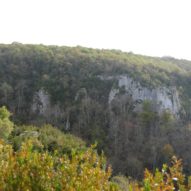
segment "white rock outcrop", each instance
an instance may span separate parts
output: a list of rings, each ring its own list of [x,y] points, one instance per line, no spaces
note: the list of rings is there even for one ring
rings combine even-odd
[[[146,88],[148,87],[142,87],[140,83],[125,75],[121,75],[114,78],[117,79],[118,83],[118,87],[111,89],[110,93],[109,94],[109,102],[110,104],[114,98],[119,94],[120,90],[120,88],[124,88],[122,89],[125,90],[125,94],[130,95],[134,101],[142,101],[147,100],[152,101],[156,107],[159,113],[165,110],[169,110],[172,113],[176,115],[177,115],[181,108],[180,99],[176,87],[159,87],[152,89]]]
[[[56,117],[60,117],[62,114],[60,107],[57,105],[52,105],[51,103],[49,94],[43,89],[40,89],[40,90],[36,92],[33,98],[33,101],[31,109],[33,113],[35,113],[43,116],[48,118],[49,117],[55,116]]]
[[[33,112],[35,112],[36,114],[36,112],[42,115],[43,115],[48,112],[48,111],[50,107],[50,99],[48,93],[46,92],[42,89],[41,89],[37,92],[36,92],[33,98],[32,111]]]

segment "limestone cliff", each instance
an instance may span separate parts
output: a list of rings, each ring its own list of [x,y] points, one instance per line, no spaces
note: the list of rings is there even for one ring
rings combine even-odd
[[[118,75],[120,76],[111,77],[113,76],[105,77],[99,77],[103,80],[111,80],[116,79],[114,80],[118,83],[110,90],[110,92],[108,96],[108,101],[109,105],[111,104],[113,100],[117,99],[121,99],[121,101],[126,97],[131,97],[131,98],[136,105],[135,104],[134,110],[137,111],[141,109],[141,103],[146,100],[150,101],[154,107],[155,110],[160,113],[164,111],[164,110],[168,110],[173,114],[177,116],[181,109],[181,106],[179,94],[176,87],[158,87],[151,89],[147,87],[142,86],[140,83],[131,78],[126,75]],[[52,116],[61,117],[61,116],[64,111],[61,111],[61,107],[58,105],[52,105],[50,100],[50,96],[47,92],[42,89],[41,89],[37,92],[36,92],[33,98],[33,102],[32,107],[31,109],[33,113],[36,113],[48,118]]]
[[[155,110],[159,112],[159,113],[165,110],[168,110],[173,114],[177,116],[181,109],[180,98],[176,87],[158,87],[151,89],[147,87],[143,87],[142,85],[126,75],[121,75],[119,76],[114,77],[117,81],[117,86],[113,87],[110,92],[108,102],[110,103],[115,99],[117,95],[121,94],[126,95],[132,97],[132,100],[137,103],[140,103],[145,100],[151,101],[154,106]],[[140,108],[140,104],[137,104],[135,110]],[[104,78],[108,80],[112,78],[111,76],[108,78]],[[122,90],[122,93],[120,93],[120,90]]]

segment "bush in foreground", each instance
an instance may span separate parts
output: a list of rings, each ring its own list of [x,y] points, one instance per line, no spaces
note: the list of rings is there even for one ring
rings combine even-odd
[[[143,179],[142,185],[138,185],[137,183],[131,183],[129,187],[129,190],[132,191],[190,191],[191,189],[191,176],[189,177],[187,177],[183,174],[182,161],[176,159],[178,158],[174,157],[172,159],[172,164],[171,166],[163,165],[163,167],[161,171],[160,172],[157,168],[154,174],[147,170],[145,170],[144,181]]]
[[[9,191],[18,191],[22,190],[33,191],[76,191],[74,190],[83,191],[91,191],[110,190],[112,191],[117,190],[116,186],[108,181],[111,174],[111,167],[106,168],[105,164],[105,160],[103,156],[99,157],[93,148],[90,148],[84,152],[78,153],[73,152],[71,156],[65,155],[60,156],[56,152],[52,155],[47,152],[39,152],[33,149],[33,147],[30,141],[24,143],[19,151],[14,152],[14,151],[11,145],[5,144],[2,140],[0,143],[0,190]]]

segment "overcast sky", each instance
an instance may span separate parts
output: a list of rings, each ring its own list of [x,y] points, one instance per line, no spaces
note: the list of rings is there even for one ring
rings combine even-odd
[[[81,45],[81,46],[97,48],[120,49],[125,51],[154,56],[171,56],[179,58],[191,59],[191,0],[0,0],[0,43],[10,43],[14,41],[23,43],[64,45],[71,46]]]

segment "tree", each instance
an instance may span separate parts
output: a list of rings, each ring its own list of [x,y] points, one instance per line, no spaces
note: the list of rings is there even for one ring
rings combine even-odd
[[[0,108],[0,138],[3,139],[7,139],[11,132],[12,132],[13,128],[13,124],[10,120],[9,118],[11,114],[6,108],[5,106],[4,106]]]
[[[9,103],[8,102],[8,100],[10,96],[13,92],[13,88],[7,83],[5,82],[0,85],[0,89],[2,96],[2,97],[1,101],[5,104]]]

